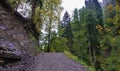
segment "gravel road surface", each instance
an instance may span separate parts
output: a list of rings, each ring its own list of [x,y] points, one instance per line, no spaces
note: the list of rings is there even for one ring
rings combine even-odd
[[[80,64],[75,62],[67,57],[62,53],[42,53],[36,56],[34,61],[31,63],[33,63],[33,67],[32,65],[30,70],[28,67],[28,70],[25,71],[86,71],[84,67],[85,66],[80,65]]]
[[[0,67],[0,71],[86,71],[85,67],[84,66],[80,64],[75,62],[64,55],[64,53],[39,53],[41,54],[36,55],[38,56],[32,57],[26,61],[24,62],[21,61],[17,63],[15,63],[14,66],[12,66],[13,64],[9,65],[5,67]]]

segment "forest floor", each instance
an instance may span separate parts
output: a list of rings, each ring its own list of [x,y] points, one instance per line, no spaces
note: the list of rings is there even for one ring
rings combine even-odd
[[[4,68],[0,68],[0,71],[86,71],[85,67],[82,65],[70,59],[66,56],[65,55],[64,53],[41,53],[36,56],[28,60],[27,63],[23,63],[19,65],[17,64],[15,65],[17,66],[15,66],[11,68],[12,67]]]
[[[75,62],[64,55],[64,53],[42,53],[36,56],[34,61],[31,63],[33,63],[33,67],[29,67],[32,68],[25,71],[86,71],[84,67],[85,66],[80,65],[80,64]]]

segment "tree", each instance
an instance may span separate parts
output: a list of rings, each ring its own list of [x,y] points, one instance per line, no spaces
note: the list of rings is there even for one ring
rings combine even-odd
[[[103,27],[104,26],[103,22],[103,18],[102,9],[100,4],[98,0],[87,0],[85,1],[86,7],[86,8],[92,10],[96,15],[97,20],[99,25],[101,25]]]
[[[24,0],[9,0],[11,6],[12,6],[16,11],[19,6],[23,1]]]
[[[73,14],[73,18],[71,26],[72,24],[72,31],[76,31],[80,30],[80,24],[79,15],[79,11],[76,9],[74,9]]]
[[[42,26],[46,28],[44,30],[48,33],[44,36],[48,36],[47,41],[48,42],[47,51],[50,52],[51,46],[51,42],[53,29],[54,30],[58,29],[57,28],[57,26],[59,22],[60,13],[62,9],[61,4],[61,0],[44,0],[43,2],[44,6],[43,4],[43,9],[41,11],[42,19],[44,20],[43,23],[45,24]]]
[[[118,53],[120,52],[119,50],[120,48],[118,43],[119,41],[119,37],[120,39],[119,34],[119,29],[120,25],[118,19],[119,21],[120,16],[119,15],[119,9],[120,11],[119,6],[120,8],[119,4],[120,6],[119,2],[120,4],[119,0],[117,3],[117,0],[116,1],[114,0],[107,0],[104,2],[107,2],[105,7],[103,8],[104,12],[103,10],[104,14],[104,20],[105,24],[104,29],[102,33],[102,39],[100,41],[101,55],[98,57],[102,59],[99,59],[99,61],[101,64],[101,69],[105,70],[106,71],[115,71],[120,69],[118,67],[120,66],[119,63],[120,63],[119,60],[119,55]],[[115,6],[116,3],[116,8]]]
[[[36,7],[39,7],[41,9],[43,5],[42,0],[30,0],[30,1],[32,5],[32,9],[30,10],[32,10],[32,14],[31,17],[34,22],[34,18],[36,14]]]
[[[86,16],[86,29],[87,37],[89,45],[88,48],[90,56],[90,58],[92,66],[96,67],[95,66],[96,63],[97,59],[96,61],[97,57],[96,56],[98,49],[96,49],[100,46],[99,45],[98,32],[96,28],[95,28],[97,25],[96,19],[94,15],[90,10],[89,12]]]
[[[63,19],[61,25],[62,23],[62,26],[64,29],[63,35],[62,36],[67,39],[67,45],[71,52],[73,51],[73,34],[71,28],[70,20],[70,16],[69,16],[68,12],[65,12]]]
[[[85,3],[86,7],[90,13],[87,14],[86,21],[86,27],[87,31],[86,29],[87,35],[89,46],[88,45],[89,50],[90,58],[92,66],[96,68],[97,69],[99,69],[101,67],[100,64],[99,60],[97,58],[99,54],[100,56],[100,48],[99,50],[100,44],[100,38],[102,38],[100,35],[99,31],[103,30],[104,29],[103,18],[102,9],[99,2],[97,1],[99,0],[86,0]],[[91,16],[90,14],[91,12]]]
[[[116,0],[116,14],[114,18],[116,20],[114,22],[117,33],[118,34],[119,34],[120,26],[120,0]]]
[[[89,60],[88,56],[89,54],[87,52],[87,47],[88,45],[86,36],[85,38],[86,34],[86,28],[85,30],[86,26],[86,15],[88,12],[86,8],[84,6],[82,9],[76,10],[78,9],[74,10],[73,15],[73,20],[71,21],[71,25],[74,38],[73,36],[73,40],[74,42],[73,45],[74,50],[73,54],[77,56],[82,60],[89,64],[88,62]]]
[[[51,45],[51,51],[54,52],[64,52],[64,50],[68,50],[67,45],[66,46],[67,42],[66,38],[62,37],[60,37],[61,32],[62,34],[62,29],[61,31],[60,29],[58,33],[54,32],[52,32]]]

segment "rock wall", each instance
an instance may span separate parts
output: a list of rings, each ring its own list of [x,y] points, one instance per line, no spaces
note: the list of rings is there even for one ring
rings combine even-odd
[[[24,27],[24,23],[25,24],[23,21],[19,21],[15,15],[14,16],[12,12],[10,12],[0,5],[0,61],[4,56],[1,54],[4,52],[11,53],[13,57],[17,56],[21,58],[23,60],[28,60],[26,59],[33,56],[38,52],[36,52],[34,43],[33,42],[30,38],[33,36],[29,34],[31,33],[27,33]],[[7,58],[7,55],[6,56]]]

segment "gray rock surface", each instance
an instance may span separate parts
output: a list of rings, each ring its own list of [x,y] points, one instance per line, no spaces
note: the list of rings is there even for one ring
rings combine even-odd
[[[2,51],[0,54],[2,58],[11,59],[16,60],[20,60],[21,59],[20,55],[19,55],[16,53],[9,51]]]
[[[22,60],[26,60],[28,57],[33,56],[36,54],[37,54],[36,49],[34,47],[34,42],[31,40],[29,39],[33,36],[25,30],[24,25],[25,23],[21,21],[16,17],[18,16],[16,16],[9,11],[5,7],[1,5],[1,2],[0,4],[0,60],[4,59],[5,58],[16,59],[20,59],[20,56]]]
[[[20,68],[24,68],[27,67],[23,65],[28,64],[29,64],[28,59],[33,56],[37,54],[37,51],[36,51],[34,42],[31,39],[32,35],[29,33],[28,32],[25,28],[24,24],[26,24],[26,21],[25,23],[23,19],[21,22],[20,18],[11,11],[10,12],[6,5],[2,5],[1,2],[4,1],[8,1],[6,0],[0,0],[0,71],[21,71],[25,70]],[[19,60],[21,61],[18,61]]]

